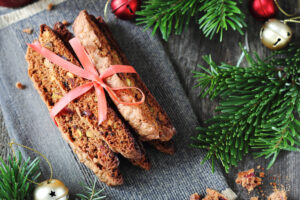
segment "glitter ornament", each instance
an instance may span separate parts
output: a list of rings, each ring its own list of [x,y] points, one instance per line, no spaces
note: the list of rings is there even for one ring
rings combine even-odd
[[[140,4],[140,1],[138,0],[112,0],[111,3],[111,7],[112,11],[117,17],[121,19],[128,20],[132,19],[135,17],[135,13],[138,9]]]

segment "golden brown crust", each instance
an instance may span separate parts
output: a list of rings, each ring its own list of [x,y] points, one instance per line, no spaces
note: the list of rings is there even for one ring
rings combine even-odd
[[[71,104],[74,104],[77,113],[82,121],[87,124],[87,125],[94,136],[105,141],[109,145],[110,149],[121,154],[127,158],[140,158],[142,154],[137,143],[134,138],[125,125],[109,105],[108,106],[107,120],[100,125],[98,125],[98,121],[96,116],[98,116],[97,106],[97,99],[95,93],[93,89],[83,95],[72,102]],[[49,27],[41,25],[41,31],[39,41],[43,46],[53,51],[57,54],[62,56],[77,65],[80,66],[79,62],[76,59],[68,49]],[[72,89],[82,85],[87,82],[87,81],[62,69],[58,66],[51,64],[49,61],[48,64],[51,69],[50,72],[57,81],[57,83],[63,92],[63,96]],[[59,46],[59,48],[53,49],[53,46]]]
[[[116,103],[117,106],[120,112],[123,116],[141,137],[144,140],[149,140],[158,139],[162,141],[167,141],[171,139],[175,132],[175,130],[167,116],[145,85],[141,80],[139,76],[135,74],[118,74],[107,79],[107,83],[114,87],[114,86],[127,85],[138,87],[142,89],[146,96],[146,102],[138,106],[126,106]],[[82,11],[76,19],[73,26],[76,37],[78,37],[82,44],[86,49],[100,73],[107,69],[112,64],[128,64],[124,54],[122,54],[112,37],[107,27],[104,22],[100,23],[95,22],[95,19],[91,18],[86,11]],[[120,98],[134,101],[140,97],[140,94],[136,91],[118,91],[117,94]]]
[[[129,160],[132,164],[137,166],[141,168],[146,170],[150,170],[152,166],[148,156],[145,150],[141,141],[139,139],[138,142],[143,153],[143,156],[141,158],[135,159],[129,159]]]
[[[78,156],[80,160],[86,164],[93,170],[100,180],[110,185],[122,185],[123,179],[118,169],[119,161],[117,157],[108,147],[104,141],[88,137],[85,131],[87,126],[83,123],[82,123],[73,106],[71,104],[55,118],[57,122],[64,138],[69,143],[73,150]],[[49,109],[51,109],[52,105],[60,99],[56,97],[62,95],[62,92],[49,72],[49,68],[45,64],[45,59],[36,52],[29,48],[27,49],[26,58],[29,66],[28,71],[30,77],[33,81],[34,85]],[[80,135],[77,130],[81,130]]]

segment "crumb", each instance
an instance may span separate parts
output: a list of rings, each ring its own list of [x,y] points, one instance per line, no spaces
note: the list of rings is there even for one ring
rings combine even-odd
[[[28,34],[32,34],[33,30],[32,28],[27,28],[22,30],[23,32]]]
[[[70,24],[67,20],[63,20],[62,23],[63,25],[68,26]]]
[[[23,84],[20,82],[16,82],[16,88],[21,90],[25,88]]]
[[[239,172],[236,181],[237,184],[241,184],[242,186],[248,190],[248,192],[252,191],[255,187],[261,185],[262,183],[262,179],[258,177],[257,178],[254,172],[254,169],[252,168],[247,171]]]
[[[263,178],[264,176],[265,178],[265,173],[264,172],[260,172],[259,175],[259,177]]]
[[[259,165],[258,164],[257,169],[260,169],[262,167]]]
[[[190,200],[201,200],[201,196],[197,193],[195,193],[190,196]]]
[[[287,198],[286,191],[284,190],[279,190],[275,189],[273,193],[269,196],[268,195],[268,200],[287,200]]]
[[[250,200],[259,200],[258,197],[251,197]]]
[[[229,199],[225,197],[225,196],[214,190],[207,188],[206,191],[207,195],[201,200],[216,200],[214,199],[223,200],[227,200]]]
[[[52,10],[54,5],[51,3],[49,4],[48,5],[47,10],[50,11]]]
[[[274,182],[270,182],[270,186],[271,184],[274,188],[275,187],[278,185]]]

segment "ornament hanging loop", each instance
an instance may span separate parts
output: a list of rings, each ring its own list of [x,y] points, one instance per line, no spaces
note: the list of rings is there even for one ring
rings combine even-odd
[[[108,21],[107,14],[107,9],[109,4],[111,0],[107,0],[107,1],[104,8],[104,18],[106,22]]]
[[[274,0],[274,2],[281,13],[282,13],[288,17],[291,17],[297,14],[297,12],[296,12],[292,14],[287,13],[284,9],[283,11],[283,9],[279,4],[277,0]],[[300,7],[300,0],[298,0],[298,3]]]
[[[286,23],[284,24],[289,23],[300,23],[300,16],[296,16],[298,17],[295,17],[283,20],[283,23]]]
[[[49,181],[50,183],[53,178],[53,168],[50,162],[46,157],[45,155],[44,155],[40,152],[34,149],[24,145],[13,142],[10,142],[9,145],[12,151],[14,156],[15,156],[15,154],[14,150],[12,146],[14,145],[19,146],[21,147],[29,150],[36,153],[46,160],[47,163],[50,169],[50,179],[48,179],[48,183]],[[41,184],[39,183],[38,183],[29,179],[27,179],[28,181],[33,183],[37,185]]]

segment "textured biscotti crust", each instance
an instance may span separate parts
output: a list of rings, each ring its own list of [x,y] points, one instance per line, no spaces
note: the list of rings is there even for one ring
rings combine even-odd
[[[164,142],[163,141],[155,140],[151,140],[153,141],[148,141],[148,143],[156,148],[157,150],[167,154],[172,155],[175,153],[175,148],[174,141],[172,140]]]
[[[121,104],[115,102],[118,109],[123,116],[141,137],[142,140],[149,140],[158,139],[162,141],[167,141],[171,139],[175,132],[175,130],[167,116],[141,80],[139,76],[135,74],[118,74],[106,79],[107,83],[112,87],[135,86],[142,89],[146,96],[146,102],[137,106],[128,106]],[[74,32],[76,36],[81,42],[89,54],[90,57],[93,61],[99,72],[102,73],[112,64],[129,64],[120,53],[118,48],[114,43],[110,41],[111,35],[106,29],[102,31],[101,27],[96,24],[94,19],[90,17],[86,11],[82,11],[76,19],[73,25]],[[135,101],[140,98],[140,94],[136,91],[133,90],[119,91],[115,93],[124,101]],[[104,32],[105,30],[109,36],[106,36]]]
[[[140,148],[142,152],[142,156],[139,158],[133,159],[129,159],[130,162],[135,165],[147,170],[150,170],[151,166],[150,160],[149,159],[144,149],[143,145],[139,140],[138,142],[139,148]],[[67,30],[66,26],[59,22],[57,22],[54,26],[54,30],[57,35],[66,43],[68,43],[69,40],[73,38],[73,35]]]
[[[141,151],[135,139],[126,127],[125,125],[109,105],[108,106],[107,120],[100,125],[99,126],[97,118],[98,114],[97,107],[97,100],[94,89],[93,89],[83,95],[72,102],[71,104],[74,104],[76,112],[84,122],[89,127],[89,131],[97,138],[104,140],[108,145],[110,149],[121,154],[126,158],[135,159],[140,158],[142,155]],[[72,89],[84,84],[88,81],[70,73],[63,70],[58,66],[54,65],[48,61],[46,65],[51,68],[50,72],[53,77],[57,80],[57,83],[62,90],[63,91],[63,95],[57,98],[61,97],[64,95]],[[79,63],[68,49],[68,48],[64,46],[54,51],[53,47],[49,43],[49,39],[57,36],[51,31],[41,31],[40,39],[39,40],[42,45],[49,49],[73,62],[74,59],[77,62],[76,65],[79,65]]]
[[[100,180],[110,185],[119,185],[123,183],[123,179],[118,169],[119,161],[117,157],[108,147],[104,141],[95,139],[88,136],[87,132],[83,132],[86,130],[86,126],[80,119],[72,105],[70,105],[56,117],[56,120],[63,136],[70,145],[81,161],[93,170]],[[30,77],[39,93],[49,109],[60,99],[56,96],[62,95],[62,91],[56,83],[55,79],[51,76],[50,69],[45,64],[46,60],[36,52],[29,48],[27,49],[26,59],[29,65],[28,72]],[[54,46],[54,48],[61,48],[58,46]]]

